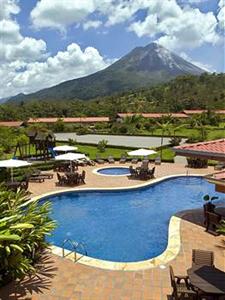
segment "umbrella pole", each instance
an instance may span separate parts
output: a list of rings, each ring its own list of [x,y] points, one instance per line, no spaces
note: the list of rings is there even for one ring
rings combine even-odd
[[[13,182],[13,168],[11,168],[11,182]]]

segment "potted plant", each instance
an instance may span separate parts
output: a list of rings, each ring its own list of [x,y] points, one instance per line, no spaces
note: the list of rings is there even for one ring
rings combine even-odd
[[[207,211],[212,212],[214,211],[215,207],[215,206],[212,202],[217,199],[219,198],[216,196],[209,197],[211,196],[207,194],[203,197],[204,202],[205,200],[206,202],[206,204],[204,204],[204,208],[205,207]]]

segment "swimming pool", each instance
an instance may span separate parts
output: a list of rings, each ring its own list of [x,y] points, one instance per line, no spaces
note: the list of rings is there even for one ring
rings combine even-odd
[[[122,262],[134,262],[146,260],[157,256],[163,252],[166,248],[168,240],[168,226],[170,218],[177,212],[182,210],[202,207],[203,202],[202,197],[206,194],[215,195],[214,186],[210,184],[200,177],[186,177],[182,176],[165,180],[150,186],[130,190],[94,191],[69,192],[47,197],[52,201],[53,210],[52,217],[58,222],[58,226],[53,235],[47,239],[52,243],[61,247],[65,238],[70,238],[75,241],[84,243],[87,251],[87,256],[104,260]],[[84,254],[81,248],[79,252]],[[222,195],[218,193],[221,199]]]
[[[112,176],[121,176],[130,175],[130,172],[128,167],[102,167],[104,168],[99,168],[95,170],[94,171],[95,175],[96,173],[98,174]]]

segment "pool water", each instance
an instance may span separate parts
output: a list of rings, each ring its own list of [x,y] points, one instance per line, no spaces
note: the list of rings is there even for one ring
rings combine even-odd
[[[113,176],[120,175],[129,175],[130,173],[129,168],[123,167],[110,167],[106,168],[108,167],[100,169],[97,172],[104,175],[115,175]]]
[[[206,194],[217,195],[222,199],[223,194],[215,193],[214,186],[210,184],[201,177],[179,177],[168,179],[147,187],[132,190],[96,191],[70,192],[48,197],[52,202],[53,211],[52,216],[58,223],[58,227],[54,232],[53,236],[48,238],[50,242],[58,246],[62,246],[64,239],[69,238],[75,241],[84,243],[87,251],[87,255],[91,257],[106,260],[121,262],[132,262],[144,260],[152,258],[162,253],[167,248],[168,228],[170,217],[182,210],[202,207],[203,203],[202,197]],[[82,249],[78,250],[79,252],[84,254]]]

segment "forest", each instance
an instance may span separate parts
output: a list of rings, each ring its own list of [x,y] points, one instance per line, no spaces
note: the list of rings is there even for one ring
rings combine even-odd
[[[187,109],[225,109],[225,74],[211,74],[205,73],[199,76],[188,75],[186,76],[180,76],[170,82],[153,87],[146,88],[112,95],[112,96],[96,98],[88,101],[76,99],[68,100],[61,99],[56,101],[47,99],[43,100],[38,100],[15,102],[7,102],[0,105],[0,120],[26,120],[31,117],[60,117],[93,116],[108,116],[113,118],[118,112],[178,112]]]

